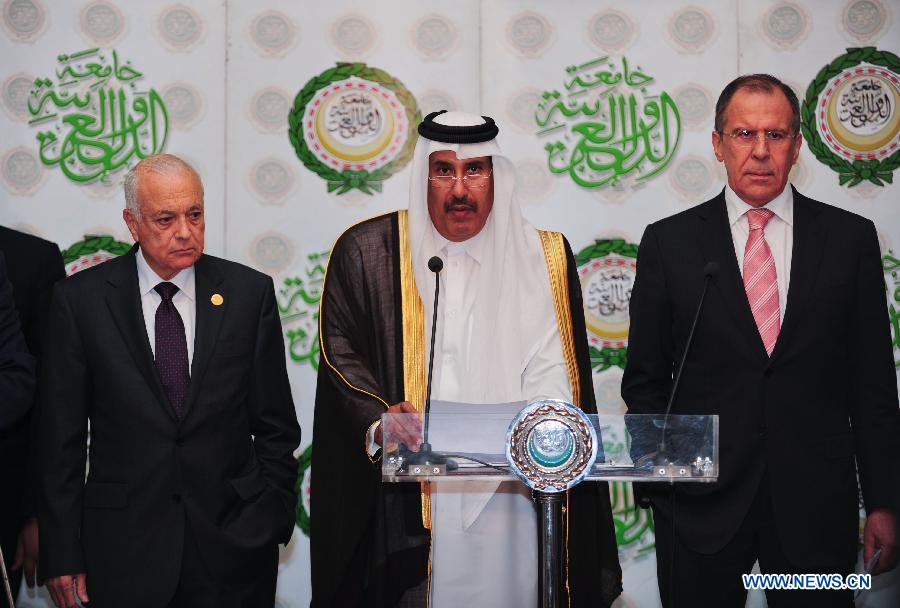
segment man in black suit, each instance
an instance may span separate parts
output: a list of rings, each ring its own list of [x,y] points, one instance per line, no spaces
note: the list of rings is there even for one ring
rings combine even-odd
[[[786,184],[801,147],[798,100],[790,88],[768,74],[739,77],[725,88],[717,104],[713,148],[727,171],[727,188],[713,200],[648,226],[641,242],[632,297],[628,361],[621,389],[631,414],[663,412],[703,287],[705,265],[715,261],[721,268],[710,285],[671,413],[719,415],[720,476],[716,483],[641,489],[651,499],[656,526],[659,587],[665,606],[743,606],[746,594],[740,574],[749,573],[757,558],[763,573],[851,573],[855,566],[858,529],[857,469],[868,516],[865,532],[865,561],[882,548],[877,573],[892,568],[897,562],[896,529],[900,472],[896,448],[900,430],[896,384],[878,243],[872,221],[808,198]],[[766,593],[770,606],[848,606],[850,592],[786,591]]]
[[[24,570],[25,579],[29,586],[34,586],[37,557],[38,532],[35,490],[36,463],[34,446],[36,413],[30,412],[11,428],[0,433],[0,477],[3,481],[3,489],[11,499],[0,502],[0,537],[9,572],[13,597],[17,594]],[[48,318],[50,299],[53,285],[66,276],[62,257],[56,244],[25,233],[0,226],[0,251],[5,256],[9,280],[13,287],[16,307],[28,349],[35,358],[39,375],[42,346]],[[0,608],[8,606],[5,597],[0,597]]]
[[[274,603],[279,543],[287,543],[293,530],[297,468],[293,453],[301,440],[287,376],[283,344],[271,278],[241,265],[204,254],[204,199],[199,177],[191,167],[172,155],[154,155],[139,162],[126,177],[124,218],[137,244],[128,254],[82,272],[56,285],[48,328],[55,345],[45,355],[41,392],[41,568],[58,608],[74,607],[75,596],[93,606],[141,608],[177,607],[270,606]],[[88,419],[90,423],[90,456],[87,481],[84,473]]]

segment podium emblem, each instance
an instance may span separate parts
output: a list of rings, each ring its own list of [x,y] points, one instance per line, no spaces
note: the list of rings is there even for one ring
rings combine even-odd
[[[563,492],[580,483],[590,471],[596,459],[598,442],[595,429],[586,415],[573,405],[561,400],[540,400],[527,405],[511,422],[507,432],[506,451],[507,461],[513,473],[531,488],[540,492]]]

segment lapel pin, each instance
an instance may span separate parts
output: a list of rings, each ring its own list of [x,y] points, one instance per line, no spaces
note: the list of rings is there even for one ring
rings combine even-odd
[[[222,295],[218,293],[214,293],[211,297],[210,299],[211,303],[215,306],[219,306],[223,304],[224,300],[223,296]]]

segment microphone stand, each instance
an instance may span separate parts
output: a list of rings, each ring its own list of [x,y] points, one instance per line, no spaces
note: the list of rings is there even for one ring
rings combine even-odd
[[[655,453],[645,455],[634,465],[642,467],[648,464],[652,466],[674,464],[666,449],[666,434],[670,413],[700,316],[705,298],[710,282],[716,279],[720,265],[716,262],[708,262],[704,268],[704,285],[686,342],[682,357],[679,363],[670,393],[664,417],[659,448]],[[670,513],[672,524],[672,544],[669,559],[668,585],[669,599],[674,608],[675,603],[674,594],[674,571],[675,549],[677,540],[675,512],[676,506],[676,497],[674,484],[670,483]],[[650,503],[649,497],[644,496],[641,502],[641,508],[650,508]]]
[[[441,466],[448,470],[455,470],[459,467],[455,461],[441,454],[434,452],[428,439],[433,367],[438,305],[439,299],[440,273],[443,267],[443,262],[438,256],[433,256],[428,262],[429,269],[435,273],[435,290],[431,338],[431,346],[427,379],[426,398],[424,410],[424,417],[423,440],[417,452],[411,453],[406,460],[406,466],[415,465]]]
[[[649,463],[655,465],[665,465],[670,464],[671,460],[666,448],[666,434],[670,413],[677,391],[686,361],[701,314],[705,298],[710,282],[716,278],[720,265],[716,262],[708,262],[704,268],[704,285],[686,342],[682,357],[679,363],[670,393],[664,417],[659,448],[655,453],[645,455],[642,459],[641,467]]]

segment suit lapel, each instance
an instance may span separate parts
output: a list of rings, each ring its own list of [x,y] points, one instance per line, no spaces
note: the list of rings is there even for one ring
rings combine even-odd
[[[824,248],[824,234],[818,211],[809,200],[794,189],[793,194],[794,216],[792,260],[785,315],[771,359],[775,360],[790,344],[790,337],[796,330],[812,291]]]
[[[701,219],[700,241],[705,260],[718,262],[720,269],[718,276],[711,288],[719,291],[725,301],[725,307],[733,317],[734,321],[747,337],[747,343],[759,356],[768,357],[750,308],[737,259],[729,222],[723,190],[718,196],[697,209]]]
[[[110,286],[106,299],[110,313],[139,370],[164,410],[174,419],[175,414],[166,396],[155,365],[143,314],[135,257],[138,248],[136,244],[130,252],[118,260],[107,262],[116,265],[106,280]]]
[[[228,302],[228,298],[221,285],[224,279],[204,255],[199,258],[195,266],[196,318],[194,347],[188,396],[185,406],[185,418],[189,413],[196,398],[204,375],[213,352]],[[212,297],[215,293],[221,297],[216,299],[218,304],[213,304]]]

